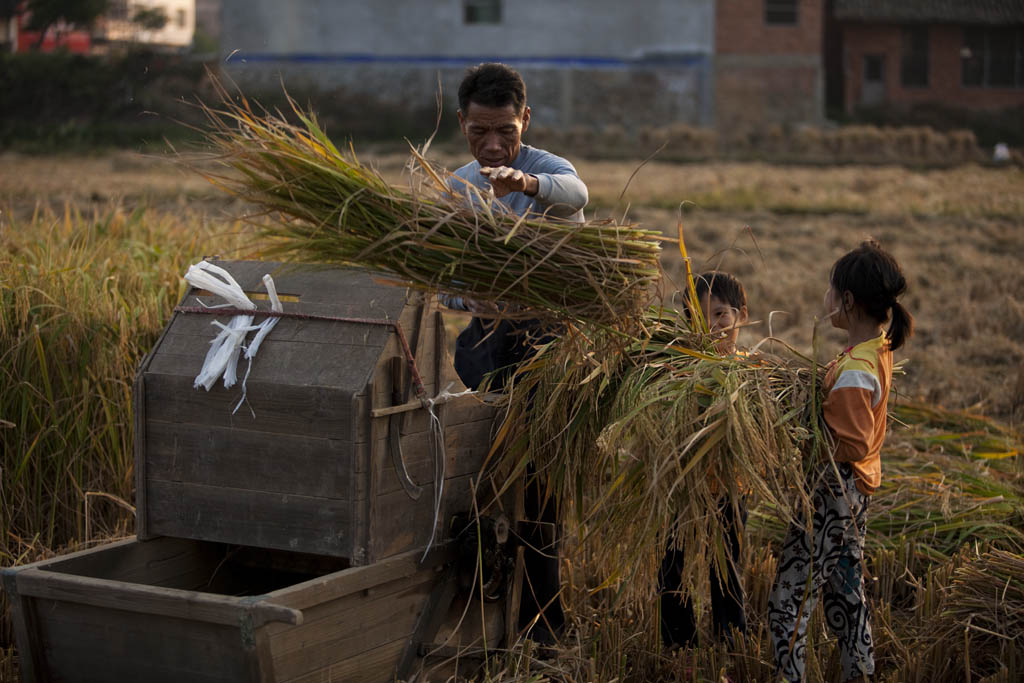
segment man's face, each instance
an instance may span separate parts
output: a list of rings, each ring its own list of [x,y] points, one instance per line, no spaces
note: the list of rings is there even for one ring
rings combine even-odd
[[[717,352],[724,354],[730,354],[735,352],[739,329],[747,320],[747,309],[745,305],[737,309],[721,298],[711,295],[705,295],[701,301],[702,312],[713,336],[717,338],[715,345]]]
[[[510,104],[503,107],[491,107],[480,105],[471,101],[466,110],[458,112],[460,127],[468,142],[471,154],[484,167],[509,166],[519,154],[521,143],[521,136],[528,128],[530,117],[530,110],[527,106],[521,116],[516,113],[514,105]]]

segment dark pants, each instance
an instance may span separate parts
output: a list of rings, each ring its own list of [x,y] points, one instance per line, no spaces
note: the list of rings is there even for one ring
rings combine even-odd
[[[560,597],[558,542],[560,533],[556,500],[544,498],[544,482],[538,477],[532,462],[527,467],[524,497],[524,519],[521,524],[521,535],[524,546],[524,573],[519,622],[521,628],[525,628],[544,610],[536,625],[537,631],[549,630],[556,637],[565,623]],[[508,320],[486,321],[475,316],[456,339],[455,368],[464,384],[471,389],[477,389],[485,384],[492,390],[501,390],[512,377],[517,368],[532,352],[535,345],[553,340],[555,332],[544,330],[538,320]]]
[[[544,499],[545,487],[531,463],[527,466],[526,483],[524,494],[524,521],[521,526],[524,546],[524,574],[519,619],[519,628],[526,628],[543,609],[543,614],[537,621],[537,628],[550,630],[556,636],[564,625],[564,615],[559,594],[560,589],[558,549],[560,532],[556,501],[551,497]]]
[[[710,580],[712,617],[714,633],[720,638],[728,638],[733,627],[744,633],[746,628],[743,590],[739,573],[740,568],[741,528],[746,518],[746,510],[740,505],[741,523],[737,524],[731,503],[723,502],[718,509],[719,518],[723,525],[723,531],[728,551],[728,565],[723,578],[712,566]],[[660,616],[662,640],[665,645],[690,646],[696,644],[697,628],[696,618],[690,599],[681,600],[678,592],[685,560],[685,549],[675,549],[669,548],[664,556],[659,574]]]

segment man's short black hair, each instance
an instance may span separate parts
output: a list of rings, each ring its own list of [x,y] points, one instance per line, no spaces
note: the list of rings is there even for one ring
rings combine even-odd
[[[520,74],[509,66],[499,63],[484,63],[468,68],[458,90],[459,106],[462,112],[466,113],[471,102],[488,107],[503,107],[512,104],[517,114],[521,116],[525,110],[526,102],[526,86]]]
[[[743,286],[737,278],[728,273],[720,271],[707,271],[694,278],[695,290],[699,300],[703,298],[706,293],[721,300],[737,310],[747,305],[747,297]]]

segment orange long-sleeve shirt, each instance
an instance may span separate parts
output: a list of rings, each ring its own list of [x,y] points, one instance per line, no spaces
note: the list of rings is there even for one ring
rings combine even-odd
[[[892,353],[884,333],[878,337],[861,343],[844,351],[828,367],[824,381],[826,396],[823,407],[825,420],[837,442],[835,461],[850,463],[857,478],[856,485],[862,493],[870,495],[876,491],[881,481],[881,464],[880,453],[886,430],[886,411],[892,373]]]

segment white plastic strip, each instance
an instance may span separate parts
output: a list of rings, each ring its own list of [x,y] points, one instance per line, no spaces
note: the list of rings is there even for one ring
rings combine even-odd
[[[275,317],[269,317],[258,325],[253,325],[253,315],[236,315],[226,325],[216,320],[211,323],[221,329],[212,342],[201,369],[194,381],[194,388],[202,387],[208,391],[222,376],[225,389],[237,384],[237,362],[243,351],[249,362],[242,384],[242,397],[232,413],[237,411],[246,398],[246,381],[251,370],[251,362],[263,341],[279,320]],[[247,296],[235,279],[224,268],[203,261],[190,266],[184,277],[193,287],[205,290],[225,300],[225,304],[209,305],[199,301],[203,305],[211,308],[232,307],[244,310],[256,310],[256,306]],[[263,278],[274,311],[281,312],[283,308],[271,277],[268,273]],[[247,333],[256,330],[254,341],[246,347],[245,340]]]
[[[434,513],[432,531],[423,555],[424,559],[429,552],[435,539],[439,520],[441,503],[443,496],[446,465],[445,437],[442,423],[436,413],[435,406],[459,397],[476,393],[473,389],[469,389],[453,394],[447,390],[452,386],[451,382],[447,387],[433,398],[423,399],[423,403],[429,414],[431,431],[431,449],[435,459],[434,466]]]

